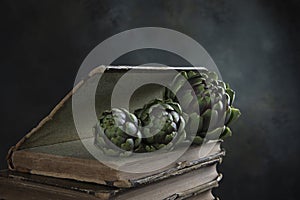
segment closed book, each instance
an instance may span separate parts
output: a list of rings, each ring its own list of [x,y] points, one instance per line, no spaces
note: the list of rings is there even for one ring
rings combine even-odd
[[[0,174],[0,199],[12,200],[17,199],[22,196],[24,200],[31,199],[55,199],[59,200],[80,199],[99,199],[106,200],[110,199],[123,200],[136,200],[143,199],[147,200],[160,199],[164,200],[187,199],[213,199],[211,193],[211,189],[218,186],[218,183],[222,176],[217,173],[216,164],[214,164],[180,175],[145,185],[134,188],[119,188],[97,184],[87,183],[70,180],[54,178],[37,175],[31,175],[22,173],[2,172]]]

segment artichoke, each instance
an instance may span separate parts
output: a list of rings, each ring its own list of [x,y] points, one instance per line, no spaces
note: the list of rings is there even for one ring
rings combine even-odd
[[[121,109],[113,108],[112,110],[103,112],[100,117],[98,122],[94,128],[94,132],[95,138],[94,142],[96,146],[103,150],[105,154],[112,155],[130,155],[141,143],[142,137],[141,133],[139,129],[139,122],[135,115],[131,113],[125,109]]]
[[[170,86],[170,89],[165,88],[164,99],[169,99],[179,103],[177,97],[182,97],[182,102],[179,102],[183,109],[195,110],[199,109],[200,113],[196,112],[189,113],[186,128],[188,135],[191,131],[191,127],[198,127],[197,133],[193,141],[196,144],[203,144],[204,138],[209,139],[213,139],[224,138],[232,134],[228,125],[237,119],[241,114],[239,110],[233,107],[234,97],[235,99],[235,93],[229,86],[229,85],[218,79],[217,73],[202,69],[201,71],[182,71],[176,76]],[[189,84],[191,89],[189,90],[185,89],[185,84]]]
[[[180,106],[178,103],[170,101],[165,101],[158,99],[154,99],[147,104],[142,108],[137,110],[134,112],[137,117],[141,122],[141,131],[143,136],[142,143],[138,150],[140,152],[151,152],[162,148],[169,149],[173,149],[174,145],[179,143],[185,140],[186,136],[185,129],[185,121],[182,115],[182,111]]]

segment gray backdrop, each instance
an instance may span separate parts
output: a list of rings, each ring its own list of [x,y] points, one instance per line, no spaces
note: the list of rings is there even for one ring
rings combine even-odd
[[[300,137],[299,126],[300,120],[298,102],[300,96],[299,89],[299,27],[299,16],[300,2],[295,0],[280,1],[232,0],[215,0],[181,1],[168,0],[160,1],[136,1],[56,0],[1,0],[0,4],[1,88],[1,126],[0,167],[5,168],[5,156],[9,147],[14,144],[29,130],[36,125],[71,88],[78,68],[85,57],[93,47],[113,34],[132,28],[147,26],[156,26],[170,28],[183,32],[201,43],[212,56],[219,68],[223,77],[237,92],[236,106],[242,110],[242,117],[233,127],[234,135],[225,142],[224,146],[227,150],[227,156],[220,168],[224,175],[221,187],[214,192],[225,200],[242,199],[296,199],[296,189],[298,189],[299,147]],[[126,64],[137,65],[149,62],[158,62],[170,65],[184,65],[189,63],[173,55],[162,51],[144,50],[130,53],[119,58],[114,64]]]

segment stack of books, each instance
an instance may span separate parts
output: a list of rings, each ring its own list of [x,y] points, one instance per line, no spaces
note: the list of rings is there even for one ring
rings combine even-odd
[[[168,159],[169,153],[163,153],[155,156],[137,160],[129,156],[124,159],[123,165],[130,169],[151,162],[157,161],[165,167],[151,171],[135,173],[119,170],[106,163],[104,164],[93,156],[87,148],[85,144],[93,144],[93,136],[91,132],[92,122],[86,126],[87,135],[83,138],[78,135],[72,112],[72,97],[78,93],[86,91],[90,81],[103,72],[101,68],[90,73],[88,78],[77,84],[75,88],[32,130],[14,146],[10,150],[7,158],[9,170],[0,172],[0,198],[9,200],[22,198],[23,199],[108,199],[129,200],[196,199],[210,200],[216,199],[212,194],[212,189],[217,187],[222,177],[217,170],[217,166],[225,155],[225,151],[221,147],[222,140],[211,140],[199,146],[192,146],[181,156],[176,160],[164,166],[163,163]],[[119,67],[116,69],[112,68],[108,69],[109,73],[100,80],[104,86],[97,88],[95,105],[101,111],[110,107],[109,100],[105,91],[112,91],[115,83],[128,69]],[[154,86],[148,90],[144,90],[142,94],[134,94],[140,98],[130,103],[135,107],[141,107],[142,96],[159,95],[162,91],[161,87]],[[175,149],[172,154],[179,153]],[[158,74],[162,72],[156,68]]]

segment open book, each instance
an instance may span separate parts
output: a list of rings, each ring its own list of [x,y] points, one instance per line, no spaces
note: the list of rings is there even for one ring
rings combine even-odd
[[[79,82],[44,119],[14,146],[10,149],[7,160],[10,170],[14,171],[59,178],[62,178],[94,183],[122,188],[134,187],[147,184],[190,172],[195,170],[199,171],[203,167],[213,165],[221,160],[225,153],[220,148],[221,140],[207,142],[201,146],[195,146],[190,148],[182,155],[177,159],[172,162],[168,163],[162,168],[150,172],[142,173],[133,173],[111,168],[107,160],[105,164],[94,157],[88,149],[89,147],[93,148],[93,137],[92,128],[97,122],[88,115],[84,117],[84,125],[79,131],[74,121],[73,109],[74,103],[72,100],[76,95],[83,95],[91,90],[89,86],[99,79],[99,76],[103,75],[98,83],[102,87],[97,87],[93,98],[95,101],[96,112],[100,113],[110,108],[111,104],[110,100],[111,92],[118,81],[128,70],[135,69],[132,73],[139,77],[139,73],[149,73],[158,78],[164,79],[163,74],[169,73],[172,70],[186,70],[186,68],[142,67],[107,67],[105,71],[102,65],[91,72],[87,78]],[[142,107],[143,104],[153,98],[161,97],[164,89],[162,86],[155,84],[149,84],[142,89],[138,89],[130,100],[130,109],[133,110]],[[169,156],[179,154],[175,149],[174,151],[152,157],[143,158],[129,157],[124,158],[121,162],[121,167],[133,168],[139,165],[156,162],[160,164],[165,163]]]

